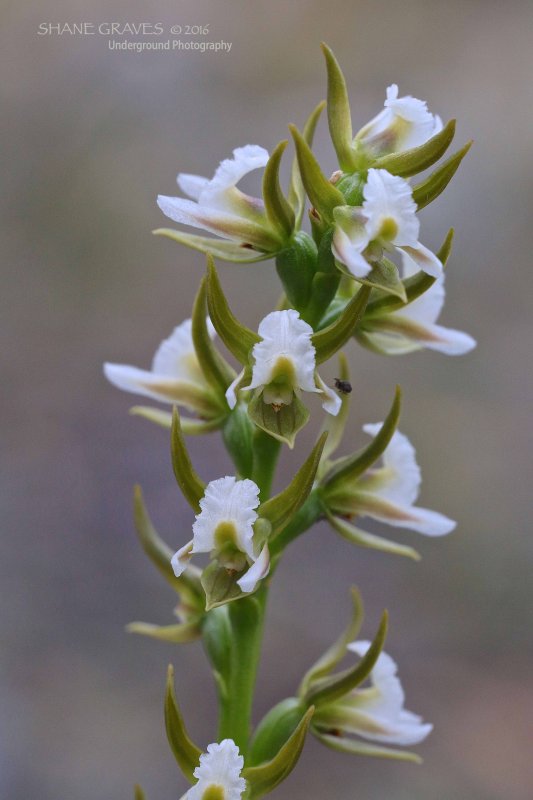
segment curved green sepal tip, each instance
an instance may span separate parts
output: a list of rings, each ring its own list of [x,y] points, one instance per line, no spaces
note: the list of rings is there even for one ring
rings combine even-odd
[[[348,303],[337,319],[328,326],[312,335],[312,342],[316,352],[316,361],[318,365],[327,360],[339,350],[349,339],[354,333],[364,313],[370,294],[371,288],[363,285]]]
[[[279,180],[279,169],[282,156],[288,142],[284,140],[278,144],[272,153],[266,165],[263,178],[262,190],[266,213],[270,222],[284,238],[290,237],[294,231],[295,221],[295,213],[282,192]]]
[[[317,161],[308,144],[295,126],[290,124],[289,128],[294,140],[302,180],[307,194],[313,206],[319,213],[324,220],[331,223],[333,219],[333,208],[344,204],[344,197],[323,174]]]
[[[451,119],[440,132],[418,147],[399,153],[384,156],[376,160],[371,166],[378,169],[384,169],[393,174],[403,177],[409,177],[424,170],[433,164],[444,154],[454,137],[456,121]]]

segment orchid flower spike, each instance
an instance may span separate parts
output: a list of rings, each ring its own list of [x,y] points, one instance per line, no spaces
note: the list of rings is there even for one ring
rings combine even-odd
[[[436,278],[442,274],[442,265],[439,259],[427,248],[418,241],[420,224],[416,214],[417,206],[413,199],[411,188],[406,180],[383,169],[369,169],[368,176],[363,192],[364,199],[362,207],[340,206],[334,209],[335,228],[332,243],[332,252],[336,259],[343,264],[355,278],[364,278],[371,270],[374,263],[380,260],[384,252],[400,251],[403,259],[414,263],[417,268]]]
[[[263,402],[278,411],[285,406],[289,406],[301,391],[316,393],[323,395],[323,408],[334,417],[339,412],[341,405],[340,397],[321,379],[316,370],[315,349],[311,340],[313,330],[310,325],[301,319],[298,312],[293,309],[271,312],[261,322],[258,329],[261,341],[255,344],[252,351],[253,364],[251,381],[248,386],[241,385],[245,375],[244,369],[227,390],[226,397],[230,408],[234,408],[237,402],[236,395],[237,388],[246,391],[255,390],[262,395]]]
[[[399,355],[426,348],[452,356],[466,354],[476,347],[476,341],[469,334],[436,324],[443,307],[445,299],[444,272],[426,292],[408,304],[393,312],[380,315],[365,321],[356,335],[361,343],[387,355]],[[403,257],[403,279],[416,273],[416,268],[410,257]]]
[[[244,574],[237,582],[242,592],[252,592],[259,581],[268,574],[270,561],[268,547],[266,542],[260,551],[254,540],[254,524],[258,518],[255,508],[259,507],[259,487],[250,479],[240,480],[227,476],[210,482],[205,489],[204,497],[200,501],[200,511],[193,525],[193,539],[175,553],[171,561],[172,568],[177,578],[183,573],[192,556],[198,553],[208,553],[228,570]]]
[[[336,488],[327,494],[327,503],[333,515],[350,518],[368,516],[379,521],[396,527],[405,528],[430,536],[441,536],[450,532],[457,526],[454,521],[437,512],[413,505],[419,494],[421,482],[421,472],[417,462],[414,448],[406,436],[396,430],[382,456],[383,465],[379,467],[372,467],[356,480]],[[363,426],[363,431],[373,437],[380,431],[383,423],[376,423]]]
[[[212,252],[219,257],[232,261],[255,261],[279,250],[283,243],[268,219],[262,199],[249,196],[237,188],[237,183],[247,174],[257,169],[265,167],[269,159],[269,153],[258,145],[247,145],[233,150],[233,158],[222,161],[211,179],[196,175],[180,173],[177,178],[179,188],[192,199],[158,195],[158,205],[165,215],[176,222],[212,233],[226,241],[222,243],[218,240],[165,230],[157,231],[203,252]]]
[[[397,84],[393,84],[387,88],[387,97],[384,104],[384,109],[358,132],[355,138],[355,142],[359,143],[375,157],[381,156],[392,152],[397,153],[408,150],[423,144],[442,130],[442,121],[440,117],[429,112],[426,102],[410,96],[398,97],[399,92]]]
[[[404,692],[397,674],[397,665],[391,657],[382,650],[370,674],[371,687],[354,689],[339,699],[323,706],[318,706],[313,719],[313,727],[326,732],[333,729],[344,733],[357,735],[374,742],[397,745],[407,746],[419,743],[427,737],[433,728],[432,724],[424,723],[420,717],[404,708]],[[371,645],[370,641],[357,641],[347,645],[346,649],[363,657]]]
[[[209,744],[206,752],[200,756],[200,761],[193,774],[198,779],[196,784],[186,792],[182,800],[240,800],[246,788],[246,780],[240,776],[244,765],[244,760],[233,740],[225,738],[222,742]]]
[[[171,335],[160,344],[153,358],[151,369],[145,370],[129,365],[110,363],[104,363],[104,375],[117,388],[162,402],[182,406],[205,418],[220,416],[221,408],[204,376],[195,351],[192,338],[192,321],[188,319],[175,328]],[[216,332],[209,318],[207,324],[210,337],[214,338]]]

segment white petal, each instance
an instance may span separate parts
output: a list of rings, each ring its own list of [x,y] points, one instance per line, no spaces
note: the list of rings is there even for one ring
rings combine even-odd
[[[425,342],[425,347],[441,352],[447,355],[462,355],[467,353],[476,347],[476,340],[468,334],[464,332],[440,326],[434,325],[427,328],[433,340]]]
[[[414,447],[406,436],[398,431],[395,431],[388,446],[385,450],[382,457],[384,468],[371,471],[377,476],[380,475],[379,488],[371,488],[374,493],[394,503],[400,503],[410,507],[418,497],[421,480],[421,472],[416,460],[416,453]],[[384,423],[376,423],[363,425],[364,432],[375,438]]]
[[[242,591],[248,593],[254,590],[258,582],[268,574],[270,567],[270,559],[268,547],[266,543],[257,559],[242,577],[237,582]]]
[[[315,377],[317,387],[323,394],[325,398],[322,404],[322,407],[325,411],[333,416],[337,416],[342,406],[342,401],[338,394],[322,380],[317,371]]]
[[[215,546],[215,532],[218,525],[224,522],[233,523],[236,531],[238,548],[254,561],[253,540],[254,531],[253,525],[257,518],[255,510],[259,504],[259,489],[255,483],[249,479],[237,480],[233,477],[227,477],[213,481],[207,485],[204,496],[200,501],[201,512],[197,516],[193,526],[194,552],[210,552]]]
[[[193,540],[192,540],[178,550],[171,559],[171,565],[176,577],[179,577],[185,570],[192,556],[193,544]]]
[[[236,215],[223,212],[206,206],[202,206],[192,200],[176,197],[170,197],[159,195],[157,199],[158,206],[164,214],[174,221],[183,224],[208,231],[224,238],[240,241],[245,241],[252,238],[248,234],[249,228],[252,224]]]
[[[243,758],[233,740],[226,739],[219,743],[208,744],[207,753],[201,755],[199,765],[194,771],[194,775],[199,781],[187,792],[187,800],[201,800],[204,794],[210,786],[222,786],[225,800],[241,800],[242,795],[246,788],[246,783],[241,774],[244,764]]]
[[[165,375],[160,375],[128,365],[104,363],[104,373],[107,379],[115,386],[120,389],[166,403],[175,403],[185,406],[194,410],[193,397],[199,394],[198,384],[181,380]]]
[[[397,243],[401,250],[409,256],[416,264],[419,268],[432,277],[438,278],[442,275],[443,268],[442,264],[435,254],[419,242],[415,242],[414,246],[405,244],[405,245]]]
[[[311,341],[313,330],[307,323],[301,320],[297,311],[291,309],[282,311],[276,311],[269,314],[263,319],[259,326],[258,332],[261,337],[261,341],[255,344],[252,351],[254,363],[250,388],[256,388],[267,385],[272,381],[273,373],[279,358],[285,358],[292,363],[296,377],[297,388],[307,391],[316,392],[314,377],[315,365],[315,350]]]
[[[217,169],[213,178],[209,183],[209,189],[225,189],[233,187],[247,174],[256,169],[264,167],[267,163],[269,158],[269,154],[267,150],[262,147],[255,145],[246,145],[246,146],[234,149],[232,159],[226,159],[222,161]]]
[[[394,313],[396,315],[406,319],[412,320],[423,325],[431,325],[436,322],[444,304],[445,296],[445,292],[442,275],[426,292]]]
[[[152,372],[161,375],[171,376],[178,379],[205,384],[197,358],[192,339],[192,323],[189,318],[175,328],[171,335],[161,343],[153,358],[152,365]]]
[[[332,251],[335,258],[347,267],[354,277],[364,277],[371,271],[371,266],[362,254],[369,242],[369,238],[366,228],[367,219],[360,210],[349,207],[337,207],[333,212],[336,225],[332,241]]]
[[[180,173],[177,177],[177,182],[180,189],[187,195],[194,200],[198,201],[201,192],[209,182],[209,179],[198,175]]]
[[[396,223],[397,232],[391,242],[395,245],[409,245],[417,243],[419,228],[419,221],[416,215],[417,208],[412,196],[412,190],[407,181],[382,169],[370,169],[363,193],[364,195],[363,210],[368,219],[366,227],[370,241],[376,239],[379,235],[383,222],[388,219],[392,219]]]
[[[381,522],[397,527],[409,529],[428,536],[441,536],[451,532],[457,526],[454,521],[439,513],[428,509],[392,502],[376,494],[362,493],[357,496],[360,516],[369,516]]]

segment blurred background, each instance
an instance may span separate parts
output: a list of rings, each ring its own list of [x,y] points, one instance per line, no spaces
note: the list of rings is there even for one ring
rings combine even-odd
[[[187,789],[166,744],[162,716],[163,677],[169,660],[176,666],[178,695],[192,732],[204,746],[214,738],[215,712],[212,680],[199,643],[178,648],[127,635],[123,626],[134,618],[168,625],[175,599],[140,552],[132,527],[131,486],[139,481],[158,529],[174,547],[188,540],[192,516],[171,475],[167,433],[127,414],[134,399],[106,385],[100,364],[105,360],[148,366],[156,346],[188,313],[204,266],[201,255],[150,235],[151,229],[168,223],[154,204],[157,193],[173,195],[178,170],[209,175],[234,147],[254,142],[270,149],[325,96],[325,72],[319,43],[323,38],[334,48],[349,81],[355,130],[381,110],[387,84],[428,100],[431,111],[458,118],[457,148],[472,137],[476,144],[444,196],[423,213],[423,243],[436,249],[452,223],[457,229],[442,324],[466,330],[480,341],[477,350],[459,360],[428,352],[390,360],[350,347],[354,387],[349,448],[362,445],[361,425],[383,419],[397,381],[405,387],[401,428],[416,445],[425,480],[420,503],[458,520],[457,532],[440,541],[398,531],[397,537],[423,552],[421,565],[353,548],[320,525],[289,550],[272,592],[255,718],[294,690],[303,672],[345,625],[349,610],[348,585],[358,583],[366,602],[365,638],[372,636],[384,606],[393,617],[387,649],[398,661],[409,708],[435,724],[434,734],[418,749],[426,761],[422,767],[338,755],[309,740],[298,768],[272,797],[352,800],[526,800],[532,797],[531,556],[528,413],[531,395],[529,265],[531,234],[531,3],[514,0],[501,4],[487,0],[299,0],[259,4],[240,0],[57,2],[49,4],[3,2],[2,7],[3,265],[2,446],[1,637],[0,797],[10,800],[132,798],[132,783],[141,782],[150,800],[174,800]],[[105,36],[37,36],[39,22],[210,24],[209,40],[232,42],[230,53],[109,51]],[[234,308],[252,328],[273,307],[279,290],[271,262],[252,266],[220,265],[220,275]],[[216,436],[189,440],[195,464],[206,480],[224,475],[229,463]],[[317,413],[299,441],[299,451],[283,459],[279,485],[308,448],[322,415]],[[316,150],[326,174],[336,167],[324,120],[317,134]]]

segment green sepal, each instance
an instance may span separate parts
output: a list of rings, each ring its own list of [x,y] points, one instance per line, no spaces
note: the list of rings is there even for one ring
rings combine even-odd
[[[326,511],[326,515],[328,520],[332,526],[343,538],[352,543],[359,546],[372,549],[391,554],[407,557],[417,561],[421,559],[420,554],[414,549],[408,546],[402,545],[395,542],[359,529],[354,525],[338,516]]]
[[[271,405],[264,402],[262,392],[256,389],[248,405],[248,414],[253,423],[273,437],[286,444],[293,449],[296,435],[306,424],[310,415],[308,409],[294,393],[290,405],[283,405],[277,412]]]
[[[469,150],[473,142],[470,141],[447,160],[422,182],[412,188],[413,199],[417,205],[419,210],[426,206],[442,193],[455,174],[462,160]]]
[[[301,682],[298,692],[299,697],[305,696],[311,683],[327,675],[345,657],[347,645],[353,641],[356,640],[362,625],[364,617],[362,599],[359,590],[354,586],[350,588],[352,604],[352,613],[350,621],[346,629],[341,635],[315,663],[307,672]]]
[[[319,679],[310,686],[305,696],[306,702],[317,706],[331,703],[347,694],[366,680],[370,674],[383,648],[387,633],[388,621],[388,613],[384,611],[375,637],[366,653],[355,666],[337,674]]]
[[[244,593],[236,582],[242,577],[243,573],[230,570],[220,565],[217,560],[213,560],[207,566],[202,573],[201,580],[202,585],[205,592],[206,600],[205,610],[208,611],[243,597],[249,596],[249,593]]]
[[[435,283],[435,278],[420,270],[402,281],[405,290],[406,302],[395,296],[391,295],[381,296],[370,300],[365,311],[364,319],[391,313],[402,308],[422,295]],[[451,227],[440,249],[437,254],[437,257],[445,267],[451,252],[455,230]]]
[[[200,598],[202,592],[200,582],[190,567],[179,577],[175,576],[171,566],[171,559],[174,553],[158,534],[148,515],[144,502],[141,488],[137,485],[134,489],[134,521],[140,543],[144,551],[158,570],[171,586],[175,590],[189,598]]]
[[[225,391],[235,377],[235,372],[217,351],[208,332],[207,321],[207,278],[203,276],[192,310],[192,339],[197,358],[205,378],[209,385],[221,395],[221,404],[226,411],[228,406],[225,401]]]
[[[208,275],[207,290],[207,299],[210,318],[217,332],[228,349],[243,365],[248,363],[249,355],[252,348],[261,339],[258,335],[237,320],[230,309],[222,289],[213,260],[208,255],[207,264]]]
[[[248,759],[251,767],[272,759],[293,733],[306,713],[307,708],[300,698],[291,697],[283,700],[274,706],[261,720],[255,730]]]
[[[315,727],[311,730],[318,740],[335,751],[356,755],[370,756],[422,764],[422,759],[417,754],[407,751],[381,746],[358,740],[319,732]]]
[[[270,792],[291,774],[301,754],[314,710],[312,705],[307,711],[292,734],[272,759],[257,766],[245,767],[242,772],[243,778],[248,782],[250,789],[250,800],[256,800]]]
[[[200,252],[211,255],[221,260],[244,264],[249,263],[254,263],[271,258],[271,253],[267,252],[259,252],[253,248],[232,242],[187,233],[172,229],[162,228],[152,231],[153,234],[166,237]]]
[[[321,48],[325,57],[327,70],[327,110],[330,135],[341,167],[344,171],[349,172],[357,168],[357,161],[352,143],[352,125],[350,107],[345,79],[341,69],[332,51],[326,44],[322,43]]]
[[[311,203],[325,221],[330,223],[334,220],[332,213],[334,208],[344,204],[344,197],[323,174],[317,161],[308,144],[294,125],[289,126],[294,141],[301,175],[304,186]]]
[[[379,158],[370,165],[374,168],[386,170],[392,174],[404,177],[409,177],[422,171],[434,164],[445,152],[453,139],[455,132],[456,121],[451,119],[441,131],[422,145],[400,153],[393,153]]]
[[[129,409],[129,413],[133,416],[139,416],[163,428],[170,430],[172,425],[172,413],[158,408],[146,406],[134,406]],[[183,435],[201,435],[215,430],[221,427],[226,415],[210,420],[199,420],[183,417],[180,421]]]
[[[287,297],[291,305],[298,310],[303,309],[309,301],[312,283],[317,267],[317,248],[312,238],[306,232],[298,232],[288,246],[276,255],[276,267],[278,275],[282,283]]]
[[[183,437],[178,409],[174,406],[171,433],[171,453],[173,470],[177,482],[184,496],[196,513],[200,513],[200,500],[203,496],[205,491],[205,484],[200,478],[193,467]]]
[[[146,800],[146,796],[140,785],[136,784],[134,787],[134,800]]]
[[[387,258],[383,257],[381,261],[374,263],[370,272],[363,278],[356,278],[355,280],[363,284],[399,298],[404,305],[407,300],[406,291],[403,283],[400,277],[397,266]]]
[[[262,191],[266,214],[270,222],[284,238],[290,237],[294,231],[295,221],[295,213],[281,190],[279,179],[279,169],[282,156],[288,142],[286,140],[279,143],[272,153],[265,167],[262,185]]]
[[[227,605],[223,605],[212,609],[205,616],[202,629],[203,643],[212,667],[219,697],[222,702],[226,702],[228,697],[228,683],[231,667],[231,652],[233,636]]]
[[[272,537],[273,539],[297,513],[303,505],[311,492],[327,436],[325,431],[319,438],[310,454],[287,487],[273,498],[260,505],[258,512],[259,516],[268,520],[272,526]]]
[[[371,291],[370,286],[362,286],[357,293],[347,304],[336,320],[327,327],[313,334],[311,339],[316,352],[316,361],[317,365],[329,359],[350,339],[363,316]]]
[[[295,158],[292,166],[290,183],[288,197],[289,202],[294,209],[295,213],[295,227],[297,230],[300,228],[305,206],[305,190],[300,171],[297,158]],[[307,120],[302,133],[303,138],[311,149],[314,135],[319,118],[326,104],[325,101],[321,101],[312,112]]]
[[[235,464],[240,477],[250,477],[252,473],[254,462],[254,437],[255,429],[247,413],[247,407],[237,402],[236,408],[228,415],[222,430],[223,439],[226,447],[232,459]]]
[[[174,688],[174,671],[173,666],[169,665],[167,673],[167,679],[164,709],[166,731],[169,744],[178,764],[184,775],[191,783],[195,783],[194,771],[199,764],[199,760],[202,752],[192,741],[188,735],[183,719],[176,700]]]
[[[141,622],[135,622],[129,623],[126,627],[127,632],[142,635],[165,642],[177,644],[187,643],[198,639],[201,635],[201,628],[197,619],[196,621],[163,626]]]
[[[323,479],[324,490],[323,495],[327,506],[327,498],[338,488],[342,488],[343,484],[350,483],[354,481],[379,459],[390,442],[398,423],[401,407],[401,390],[397,385],[394,399],[390,410],[379,432],[366,447],[354,454],[340,459],[335,463]]]

